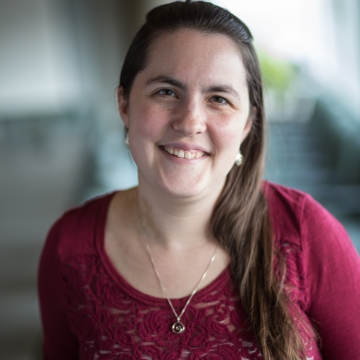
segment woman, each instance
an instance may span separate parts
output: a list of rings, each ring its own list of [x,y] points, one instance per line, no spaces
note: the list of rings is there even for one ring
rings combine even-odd
[[[261,75],[250,32],[240,20],[222,8],[201,1],[193,3],[177,2],[153,8],[131,45],[123,66],[118,90],[119,112],[128,132],[126,140],[139,171],[139,184],[137,188],[105,195],[68,212],[52,227],[42,255],[39,276],[39,290],[44,332],[44,350],[46,359],[353,359],[360,357],[360,309],[360,260],[340,224],[309,196],[300,192],[261,181],[263,168],[264,118]]]

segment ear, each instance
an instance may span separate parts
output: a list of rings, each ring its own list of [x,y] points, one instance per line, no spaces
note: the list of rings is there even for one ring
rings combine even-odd
[[[251,131],[253,121],[256,119],[257,115],[257,107],[255,106],[254,105],[250,111],[250,113],[248,119],[246,123],[243,131],[242,138],[241,142],[243,142]]]
[[[117,94],[118,108],[120,116],[124,124],[127,128],[129,127],[128,104],[128,100],[124,95],[124,91],[122,86],[119,86],[117,89]]]

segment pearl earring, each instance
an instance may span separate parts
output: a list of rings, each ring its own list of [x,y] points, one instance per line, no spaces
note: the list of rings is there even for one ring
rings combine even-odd
[[[242,164],[243,160],[243,156],[240,151],[241,150],[239,150],[236,156],[235,160],[235,164],[238,166],[240,166]]]
[[[124,139],[124,143],[129,149],[129,144],[130,146],[129,141],[129,137],[127,133],[125,140]]]

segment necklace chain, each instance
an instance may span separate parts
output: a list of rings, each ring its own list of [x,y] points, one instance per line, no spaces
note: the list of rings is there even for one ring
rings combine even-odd
[[[178,314],[175,309],[167,293],[166,289],[161,280],[160,275],[156,267],[146,235],[144,229],[142,222],[140,221],[144,236],[147,253],[159,283],[170,307],[176,318],[176,322],[172,326],[172,331],[177,334],[182,333],[185,329],[185,325],[181,322],[181,318],[185,312],[193,297],[198,290],[201,283],[206,276],[210,266],[213,261],[214,261],[217,249],[217,244],[212,256],[205,270],[200,279],[193,290],[181,312]]]

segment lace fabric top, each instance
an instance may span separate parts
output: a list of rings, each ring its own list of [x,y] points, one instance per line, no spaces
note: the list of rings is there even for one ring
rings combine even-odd
[[[104,230],[108,206],[113,194],[111,194],[92,200],[83,206],[67,212],[52,228],[43,251],[39,273],[39,290],[44,332],[44,353],[46,359],[79,359],[83,360],[144,359],[262,359],[248,318],[243,310],[231,278],[229,268],[225,270],[210,284],[195,295],[182,318],[186,330],[181,334],[174,334],[170,327],[176,320],[166,300],[141,293],[130,285],[114,268],[104,249]],[[305,201],[315,204],[309,197],[301,193],[267,184],[267,196],[270,206],[276,244],[286,258],[287,266],[286,282],[290,297],[299,310],[308,319],[316,323],[324,347],[321,355],[316,339],[307,339],[308,359],[356,359],[360,352],[359,340],[360,328],[353,320],[353,316],[360,316],[356,303],[360,298],[360,291],[355,289],[354,282],[360,281],[360,260],[339,224],[317,204],[315,208],[327,217],[327,228],[330,224],[337,235],[341,234],[344,250],[351,253],[351,267],[337,275],[344,280],[334,289],[326,283],[324,267],[316,266],[317,272],[308,272],[315,266],[311,263],[319,254],[313,254],[304,241],[316,239],[308,234],[309,226],[300,225],[306,216]],[[340,312],[350,312],[342,318],[333,312],[352,291],[355,298],[345,300],[347,307]],[[188,298],[171,300],[175,308],[179,313]],[[342,335],[345,329],[354,331],[354,341]],[[353,273],[348,285],[342,286],[349,269]],[[332,324],[330,330],[321,326],[327,326],[332,315],[336,320],[336,324]],[[337,353],[333,352],[335,337],[337,342]],[[342,325],[342,331],[336,330],[338,324]],[[313,209],[309,214],[318,218]],[[340,293],[333,297],[339,289],[347,294]],[[345,352],[339,349],[346,344]],[[321,298],[320,305],[315,297]],[[332,301],[325,301],[329,295]],[[286,219],[282,210],[286,210]],[[341,342],[344,337],[347,343]]]
[[[74,294],[75,290],[79,295],[69,299],[69,306],[72,331],[76,333],[80,343],[80,359],[87,359],[218,359],[262,359],[258,350],[249,323],[245,322],[246,316],[238,316],[239,306],[238,298],[235,290],[229,286],[229,270],[225,271],[212,283],[194,296],[181,320],[187,326],[183,334],[174,334],[171,330],[171,325],[176,321],[166,299],[155,298],[139,292],[114,273],[110,274],[100,261],[90,256],[86,256],[68,263],[64,273],[65,278],[73,279],[81,273],[86,280],[87,291],[79,294],[78,290],[79,282],[70,281],[67,285],[69,294]],[[171,300],[176,310],[182,309],[188,298]]]

